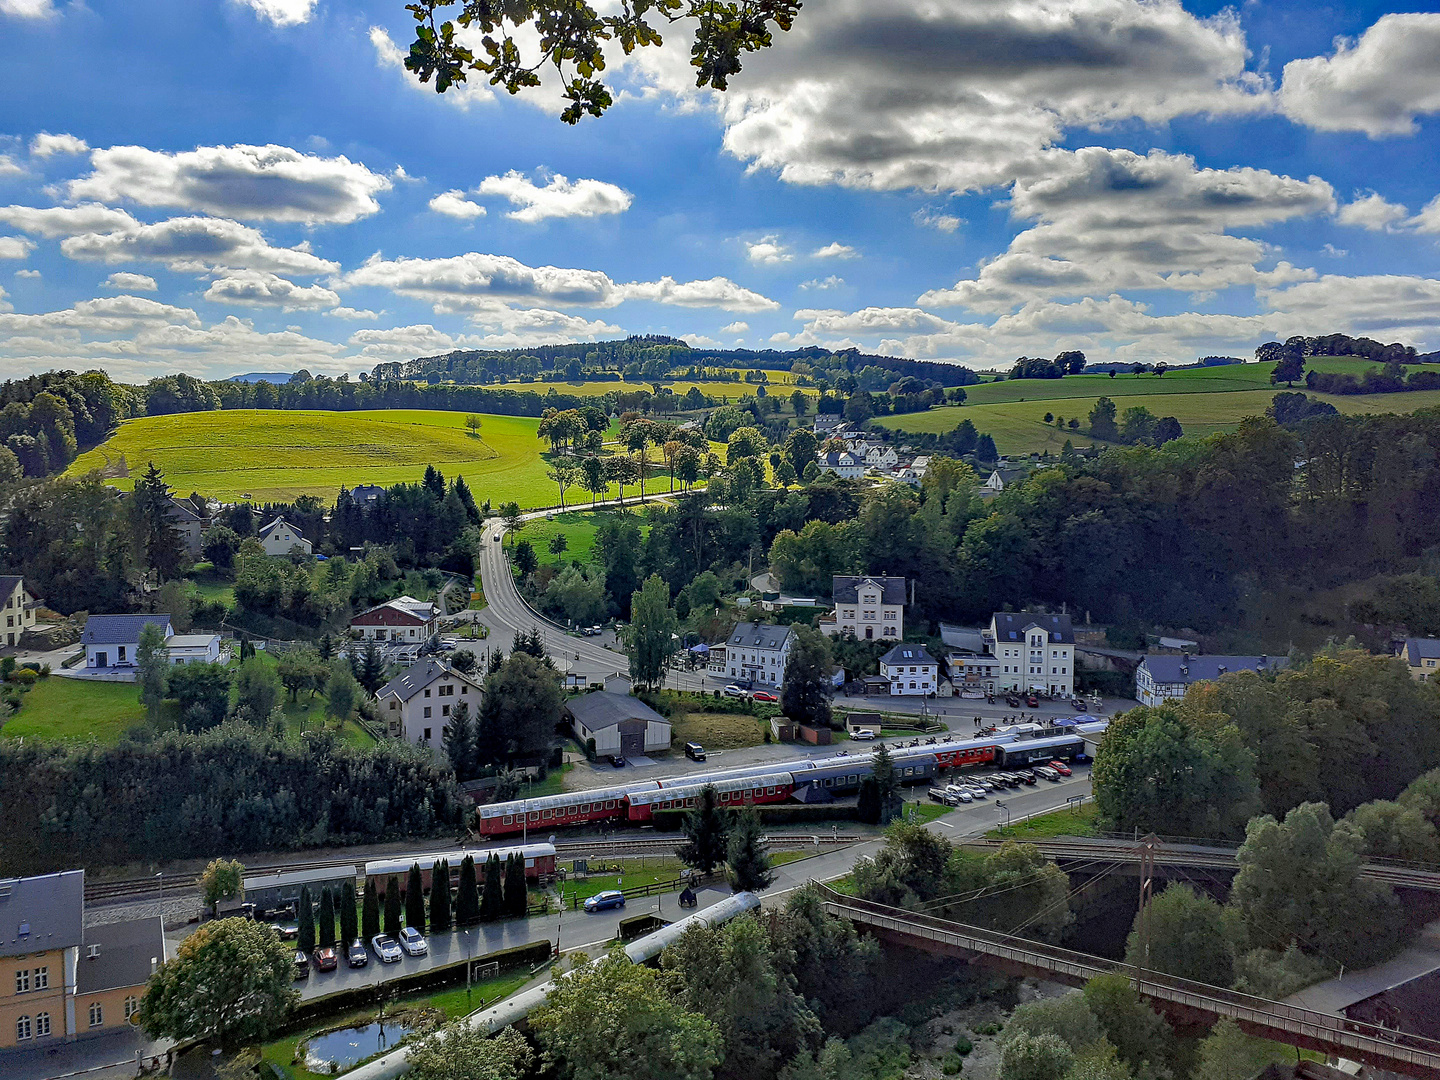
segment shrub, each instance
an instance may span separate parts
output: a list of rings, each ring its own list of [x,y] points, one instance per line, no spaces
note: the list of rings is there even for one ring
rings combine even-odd
[[[970,1039],[962,1035],[957,1039],[954,1049],[956,1053],[962,1056],[967,1055],[973,1051],[973,1044]]]
[[[28,687],[34,684],[38,677],[37,671],[28,667],[26,668],[19,668],[12,673],[9,680],[10,681],[22,687]]]
[[[959,1074],[962,1070],[963,1066],[963,1059],[958,1052],[952,1051],[942,1059],[942,1071],[944,1075],[951,1076]]]
[[[977,1034],[983,1036],[993,1036],[999,1033],[1003,1029],[999,1023],[990,1021],[974,1026],[973,1031]]]

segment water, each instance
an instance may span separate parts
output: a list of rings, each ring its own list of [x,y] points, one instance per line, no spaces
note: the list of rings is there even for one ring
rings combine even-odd
[[[311,1072],[326,1074],[333,1072],[332,1064],[342,1071],[376,1054],[392,1048],[411,1032],[412,1028],[403,1024],[371,1022],[362,1026],[344,1029],[312,1037],[306,1044],[304,1067]]]

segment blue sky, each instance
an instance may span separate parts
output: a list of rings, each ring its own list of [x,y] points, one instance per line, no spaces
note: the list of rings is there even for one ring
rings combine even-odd
[[[1242,6],[1150,0],[813,0],[768,54],[750,59],[725,96],[694,91],[685,49],[647,50],[608,72],[621,98],[603,119],[562,125],[552,91],[511,98],[477,83],[439,97],[397,66],[411,36],[402,0],[339,3],[334,0],[0,0],[0,375],[99,366],[130,380],[181,370],[212,377],[252,370],[350,371],[457,347],[506,347],[661,331],[711,345],[787,348],[806,343],[1005,367],[1016,357],[1083,348],[1091,358],[1183,362],[1211,352],[1245,356],[1269,336],[1346,331],[1440,350],[1440,190],[1435,175],[1440,87],[1440,15],[1378,4],[1247,3]]]

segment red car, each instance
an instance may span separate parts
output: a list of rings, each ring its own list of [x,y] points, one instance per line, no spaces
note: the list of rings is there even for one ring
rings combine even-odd
[[[752,695],[752,700],[760,702],[778,703],[779,699],[776,694],[766,691],[755,691]]]
[[[1063,762],[1057,760],[1048,763],[1049,767],[1058,773],[1063,776],[1071,776],[1072,772],[1069,766]]]

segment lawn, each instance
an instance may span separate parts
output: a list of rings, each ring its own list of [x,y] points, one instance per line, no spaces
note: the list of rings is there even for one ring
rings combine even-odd
[[[5,737],[37,736],[47,738],[93,740],[102,744],[115,744],[126,729],[146,721],[145,708],[139,703],[137,687],[131,683],[115,683],[65,678],[53,676],[39,680],[25,696],[20,711],[0,729]]]
[[[1077,809],[1065,808],[1015,824],[991,830],[986,835],[991,838],[1012,839],[1023,841],[1034,841],[1063,836],[1083,837],[1096,835],[1097,809],[1094,802],[1083,804]]]
[[[627,514],[641,524],[642,536],[649,530],[635,510],[605,509],[584,509],[556,513],[553,520],[538,519],[524,524],[517,538],[530,541],[541,562],[577,560],[583,564],[589,562],[600,525],[607,519],[618,519]],[[558,555],[551,552],[548,545],[556,535],[565,535],[567,548]],[[668,474],[665,482],[668,488]]]
[[[766,723],[753,716],[742,714],[694,712],[672,721],[672,740],[681,743],[692,741],[699,743],[708,750],[727,750],[744,748],[762,744]]]

